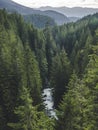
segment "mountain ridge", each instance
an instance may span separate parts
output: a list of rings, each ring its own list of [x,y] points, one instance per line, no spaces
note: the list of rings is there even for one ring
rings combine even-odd
[[[17,12],[23,15],[37,14],[41,15],[48,16],[54,19],[57,24],[60,25],[66,23],[70,21],[66,16],[58,12],[54,11],[44,11],[36,10],[32,8],[26,7],[16,3],[10,0],[0,0],[0,8],[4,8],[9,11],[12,12]]]
[[[63,14],[67,16],[68,17],[82,17],[86,16],[90,14],[94,14],[94,13],[98,12],[98,8],[94,8],[80,7],[72,7],[70,8],[65,6],[61,7],[54,7],[48,6],[44,6],[39,8],[38,9],[42,11],[49,10],[53,10]]]

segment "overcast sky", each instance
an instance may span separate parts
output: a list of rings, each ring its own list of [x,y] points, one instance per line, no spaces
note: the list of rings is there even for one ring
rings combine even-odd
[[[50,6],[57,7],[61,6],[74,7],[78,7],[76,6],[83,7],[87,7],[98,8],[98,0],[11,0],[14,1],[20,4],[30,7],[37,8],[43,6]]]

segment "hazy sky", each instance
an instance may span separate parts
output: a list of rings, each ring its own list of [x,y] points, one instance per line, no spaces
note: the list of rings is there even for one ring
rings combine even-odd
[[[51,6],[56,7],[63,6],[74,7],[78,6],[83,7],[89,7],[98,8],[98,0],[11,0],[14,1],[23,5],[30,7],[37,8],[43,6]]]

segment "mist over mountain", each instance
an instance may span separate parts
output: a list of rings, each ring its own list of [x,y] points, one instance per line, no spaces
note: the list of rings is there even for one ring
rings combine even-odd
[[[17,12],[23,15],[30,15],[34,14],[43,16],[48,16],[48,19],[50,16],[50,20],[52,18],[55,22],[57,25],[61,25],[65,23],[74,22],[78,20],[80,18],[85,16],[89,14],[93,14],[97,12],[98,12],[98,9],[90,8],[74,7],[75,8],[61,7],[49,7],[51,6],[42,7],[35,9],[27,7],[24,6],[16,3],[10,0],[0,0],[0,8],[4,8],[9,11],[12,12]],[[31,17],[36,17],[34,15]],[[40,17],[41,19],[45,17]],[[36,18],[38,18],[39,20],[38,15]],[[34,19],[36,19],[34,18],[32,18]],[[30,16],[29,17],[30,19]]]
[[[68,17],[83,17],[90,14],[94,14],[94,13],[98,12],[98,8],[94,9],[95,8],[90,8],[76,7],[71,8],[67,7],[55,7],[45,6],[47,7],[42,7],[38,8],[39,10],[44,11],[49,10],[53,10],[61,13],[67,16]]]
[[[42,11],[38,10],[23,6],[14,2],[10,0],[0,0],[0,8],[4,8],[11,12],[14,12],[12,11],[17,12],[23,15],[25,15],[35,14],[40,15],[47,16],[53,19],[54,19],[54,20],[58,25],[62,25],[62,24],[70,22],[70,19],[65,16],[64,14],[54,11],[49,10],[47,11]]]

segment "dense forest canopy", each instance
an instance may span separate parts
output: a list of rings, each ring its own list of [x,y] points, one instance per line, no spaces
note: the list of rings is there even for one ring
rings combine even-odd
[[[64,130],[98,130],[98,13],[91,15],[87,16],[80,20],[75,23],[65,24],[61,26],[54,25],[56,26],[51,27],[47,24],[43,29],[36,29],[33,25],[29,23],[25,23],[21,15],[16,13],[8,14],[5,9],[0,11],[0,130]],[[57,115],[58,119],[49,118],[45,113],[41,95],[42,89],[46,87],[49,82],[51,86],[54,90],[53,94],[54,100],[54,106],[57,110]]]

